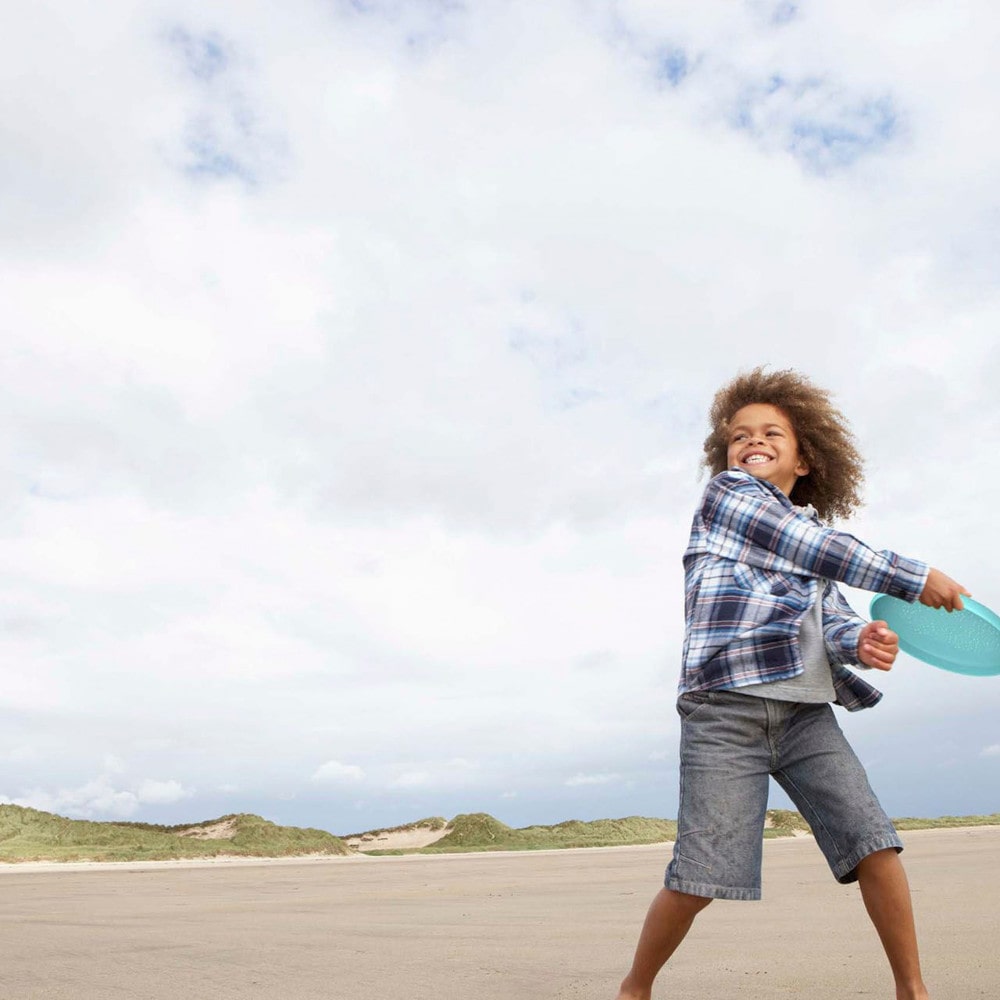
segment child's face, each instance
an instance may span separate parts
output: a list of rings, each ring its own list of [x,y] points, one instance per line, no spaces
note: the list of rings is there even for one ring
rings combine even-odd
[[[737,468],[778,487],[788,496],[799,477],[808,474],[809,468],[800,456],[797,438],[790,422],[782,410],[770,404],[750,404],[737,411],[729,421],[728,468]]]

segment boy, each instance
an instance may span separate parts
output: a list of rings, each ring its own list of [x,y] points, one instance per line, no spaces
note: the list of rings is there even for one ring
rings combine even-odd
[[[908,884],[898,854],[903,846],[832,714],[831,701],[852,711],[875,705],[882,695],[846,666],[850,663],[888,671],[898,653],[898,637],[881,621],[865,623],[850,608],[833,581],[950,610],[962,608],[963,587],[936,569],[888,551],[876,552],[849,535],[824,526],[818,519],[848,515],[858,506],[862,467],[850,430],[826,393],[792,370],[767,373],[760,367],[735,379],[714,396],[704,462],[713,475],[696,512],[684,561],[686,628],[677,708],[681,719],[680,786],[677,839],[663,888],[650,905],[630,971],[621,984],[618,1000],[650,1000],[653,980],[690,928],[698,912],[715,898],[760,899],[761,846],[770,774],[774,776],[806,818],[838,881],[858,881],[866,909],[881,939],[895,979],[897,1000],[928,1000],[921,974]]]

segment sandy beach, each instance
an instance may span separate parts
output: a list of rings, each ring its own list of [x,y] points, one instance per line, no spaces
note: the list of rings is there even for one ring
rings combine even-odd
[[[1,1000],[160,1000],[228,998],[299,1000],[374,998],[504,1000],[612,1000],[649,900],[660,884],[670,847],[662,846],[500,854],[109,865],[0,865],[0,920],[4,945],[0,973]],[[795,997],[828,1000],[857,996],[892,999],[891,978],[856,889],[835,884],[811,838],[788,838],[765,844],[764,896],[762,903],[715,903],[706,910],[659,983],[655,996],[713,1000]],[[925,969],[934,1000],[968,1000],[1000,995],[1000,827],[905,832],[905,860],[913,889]]]

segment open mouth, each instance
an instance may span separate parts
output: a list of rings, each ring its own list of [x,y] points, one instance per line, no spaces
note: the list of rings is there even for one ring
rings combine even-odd
[[[747,465],[755,465],[767,463],[773,459],[770,456],[759,453],[754,453],[741,460],[742,464]]]

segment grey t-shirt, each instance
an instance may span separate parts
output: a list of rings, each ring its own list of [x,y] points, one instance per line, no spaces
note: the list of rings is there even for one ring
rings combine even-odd
[[[805,703],[816,703],[833,702],[836,698],[830,665],[826,654],[822,626],[822,602],[819,596],[802,621],[799,641],[804,667],[803,673],[793,678],[744,686],[737,689],[739,693],[785,701]],[[822,592],[826,581],[818,580],[818,594]]]

